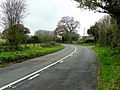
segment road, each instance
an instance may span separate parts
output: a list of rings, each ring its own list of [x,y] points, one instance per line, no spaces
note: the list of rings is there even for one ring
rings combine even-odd
[[[97,81],[98,65],[97,57],[90,47],[79,46],[71,45],[64,45],[65,47],[63,50],[50,54],[40,57],[32,59],[26,61],[2,68],[0,68],[0,90],[96,90],[97,85]]]

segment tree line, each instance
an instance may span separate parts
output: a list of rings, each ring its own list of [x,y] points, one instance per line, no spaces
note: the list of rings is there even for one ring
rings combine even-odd
[[[115,47],[119,46],[120,42],[119,43],[120,38],[119,40],[120,34],[119,35],[120,29],[120,0],[74,0],[76,1],[80,4],[79,5],[78,7],[80,8],[87,9],[97,12],[102,13],[106,13],[110,15],[111,16],[107,16],[102,19],[88,30],[88,34],[90,34],[94,36],[95,38],[95,43],[98,43],[104,46],[104,45],[109,46]]]
[[[3,31],[0,38],[2,38],[0,41],[1,42],[4,44],[5,48],[8,48],[17,50],[21,49],[21,44],[25,44],[25,48],[27,47],[27,43],[34,43],[35,46],[35,43],[41,43],[41,46],[43,42],[45,46],[46,44],[47,46],[50,41],[62,42],[71,43],[73,42],[71,41],[77,41],[79,37],[79,34],[77,34],[77,27],[78,29],[80,25],[78,21],[75,21],[73,17],[66,16],[61,18],[61,20],[59,21],[57,26],[54,32],[46,31],[42,31],[40,30],[36,31],[34,35],[32,36],[27,35],[30,34],[30,29],[24,26],[23,22],[25,17],[26,17],[28,13],[27,12],[27,6],[25,0],[4,0],[6,1],[2,2],[1,6],[2,12],[1,10],[0,24],[3,28]],[[60,31],[63,30],[62,32]],[[1,48],[3,48],[2,46]]]
[[[105,16],[97,22],[96,23],[96,24],[90,27],[90,30],[89,28],[87,32],[90,36],[94,36],[95,42],[96,43],[97,43],[103,46],[109,46],[114,48],[119,47],[120,47],[120,32],[117,22],[117,20],[108,15],[106,16]]]
[[[79,33],[78,35],[77,30],[80,26],[80,23],[78,21],[74,20],[74,19],[73,17],[65,16],[64,17],[63,16],[59,22],[58,20],[58,25],[56,27],[54,31],[40,30],[36,31],[34,36],[33,36],[27,41],[31,42],[29,41],[33,42],[31,41],[34,40],[33,43],[35,42],[36,43],[40,43],[42,45],[43,42],[45,46],[46,43],[46,46],[47,44],[48,46],[50,41],[54,41],[60,43],[72,43],[74,41],[78,41],[79,37]]]

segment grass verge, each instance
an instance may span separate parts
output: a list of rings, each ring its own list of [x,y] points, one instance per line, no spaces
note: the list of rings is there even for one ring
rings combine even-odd
[[[96,44],[94,43],[82,43],[78,45],[82,46],[94,46]]]
[[[97,54],[99,58],[99,71],[98,78],[99,82],[97,90],[120,90],[120,54],[119,54],[120,52],[118,50],[112,49],[108,47],[104,47],[96,46],[93,48],[94,50]]]
[[[22,51],[8,52],[1,52],[0,55],[0,64],[6,64],[4,63],[15,62],[13,61],[17,62],[21,62],[20,61],[32,58],[44,55],[55,52],[64,48],[65,47],[61,45],[57,45],[57,46],[46,47],[42,48],[40,46],[38,47],[39,46],[34,47],[30,47],[30,49],[26,49]]]

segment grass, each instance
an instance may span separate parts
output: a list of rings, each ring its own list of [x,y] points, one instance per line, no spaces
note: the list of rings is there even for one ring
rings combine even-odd
[[[99,82],[97,90],[120,90],[120,56],[119,51],[108,47],[104,47],[96,46],[93,48],[94,50],[97,54],[99,58],[99,69],[98,78]]]
[[[36,44],[35,48],[34,46],[29,44],[30,45],[26,45],[30,47],[30,49],[26,49],[22,51],[8,52],[1,52],[0,55],[0,64],[11,62],[16,61],[24,60],[36,57],[44,55],[55,52],[56,51],[60,50],[64,48],[64,46],[60,45],[48,47],[45,47],[43,48]]]

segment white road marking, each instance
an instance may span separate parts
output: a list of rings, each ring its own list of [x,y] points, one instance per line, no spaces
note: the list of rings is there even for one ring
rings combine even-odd
[[[63,63],[65,61],[61,60],[60,63]]]
[[[61,59],[43,68],[28,75],[22,78],[15,81],[4,86],[0,88],[0,90],[3,90],[9,87],[11,87],[11,86],[16,84],[26,79],[31,77],[32,76],[37,74],[38,73],[39,73],[44,70],[58,63],[59,63],[70,56],[76,52],[77,48],[75,47],[74,46],[74,51],[68,55]]]
[[[31,80],[35,78],[41,74],[37,74],[33,76],[28,79],[29,80]]]
[[[16,88],[16,86],[11,87],[14,88]]]

